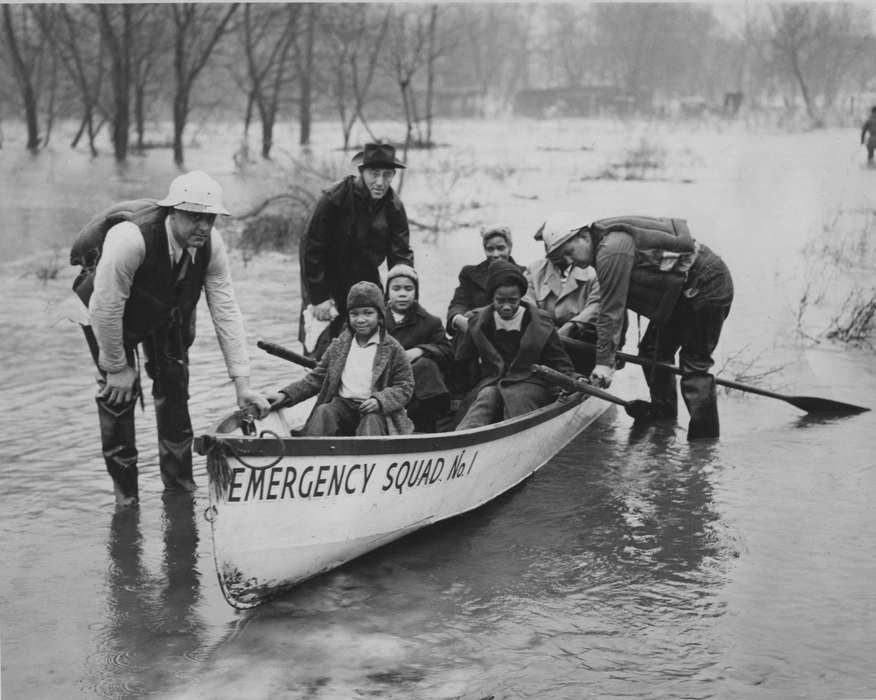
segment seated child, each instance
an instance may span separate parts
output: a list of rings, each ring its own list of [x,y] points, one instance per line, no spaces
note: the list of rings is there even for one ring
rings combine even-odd
[[[337,338],[333,339],[317,365],[303,378],[286,386],[269,399],[274,402],[281,401],[283,405],[293,405],[318,394],[317,403],[304,428],[304,434],[311,436],[339,436],[350,435],[365,436],[407,434],[413,432],[413,425],[404,408],[413,394],[414,382],[411,366],[402,347],[384,328],[386,314],[382,292],[375,283],[358,281],[350,290],[347,299],[348,325]]]
[[[443,375],[453,354],[452,345],[444,330],[442,322],[439,318],[427,312],[418,302],[418,275],[414,269],[404,264],[398,264],[387,273],[386,296],[389,313],[386,319],[386,329],[405,349],[405,354],[412,365],[414,380],[414,395],[406,410],[413,423],[417,432],[436,432],[438,420],[449,414],[450,395]]]
[[[559,393],[548,381],[531,372],[532,364],[544,364],[575,379],[578,375],[562,345],[551,317],[528,299],[523,298],[527,290],[527,280],[517,266],[505,260],[494,260],[489,267],[486,289],[493,304],[480,308],[473,318],[456,352],[456,359],[463,362],[475,356],[479,359],[482,378],[473,391],[473,401],[457,426],[458,430],[483,426],[526,413],[551,403]]]

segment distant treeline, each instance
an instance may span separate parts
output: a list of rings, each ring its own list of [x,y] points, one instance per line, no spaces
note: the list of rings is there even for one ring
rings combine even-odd
[[[117,160],[150,145],[149,124],[172,121],[173,158],[181,166],[184,161],[184,131],[191,121],[240,119],[247,134],[253,124],[260,132],[262,156],[270,158],[276,122],[297,121],[300,144],[308,143],[313,119],[337,118],[340,144],[347,148],[356,123],[373,137],[368,120],[399,119],[406,146],[430,146],[434,116],[492,116],[516,108],[540,115],[611,107],[629,113],[660,113],[671,102],[722,106],[727,95],[739,96],[734,105],[777,104],[803,111],[813,125],[828,119],[847,96],[869,93],[876,63],[876,49],[869,6],[844,3],[702,5],[681,3],[529,4],[467,3],[439,4],[239,4],[2,4],[0,119],[21,119],[27,132],[26,147],[35,152],[48,145],[56,119],[77,119],[79,127],[70,146],[84,145],[96,154],[99,135],[106,132]],[[552,95],[554,89],[566,90],[560,103],[533,107],[533,95]]]

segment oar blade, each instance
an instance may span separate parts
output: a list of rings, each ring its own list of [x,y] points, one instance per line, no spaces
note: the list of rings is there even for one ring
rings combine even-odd
[[[635,420],[647,419],[652,416],[652,404],[646,400],[635,399],[634,400],[628,401],[624,408],[627,414]]]
[[[859,406],[824,398],[804,396],[790,396],[783,399],[790,404],[808,413],[829,414],[855,414],[865,412],[871,408]]]

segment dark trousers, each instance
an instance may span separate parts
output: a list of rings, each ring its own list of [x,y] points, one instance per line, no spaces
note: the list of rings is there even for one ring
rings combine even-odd
[[[188,390],[189,376],[187,351],[182,352],[183,359],[174,359],[150,340],[142,344],[146,361],[145,368],[153,383],[152,392],[157,425],[160,472],[165,488],[172,490],[192,490],[194,486],[192,471],[192,447],[193,433],[188,407]],[[134,410],[141,391],[138,378],[133,399],[125,406],[110,406],[104,399],[96,398],[103,454],[107,470],[112,478],[117,497],[138,499],[138,452],[136,445]],[[83,327],[96,364],[96,348],[90,327]],[[106,381],[106,373],[99,369],[98,384],[102,389]],[[128,356],[129,366],[134,366],[134,355],[132,350]]]
[[[545,406],[552,402],[554,397],[550,389],[530,382],[524,385],[510,386],[503,392],[494,384],[483,387],[477,393],[465,414],[456,427],[459,430],[484,426],[521,415]]]
[[[360,401],[337,396],[330,401],[317,406],[309,418],[304,431],[305,435],[312,436],[380,436],[388,434],[385,415],[379,412],[364,414],[360,414],[358,408]]]
[[[729,306],[707,306],[696,308],[685,301],[680,301],[666,324],[658,329],[650,322],[639,344],[639,357],[672,364],[678,351],[681,393],[690,415],[688,439],[719,437],[720,432],[717,405],[716,382],[710,371],[714,363],[712,356],[719,340],[723,324],[729,312]],[[675,417],[677,413],[677,398],[674,373],[651,367],[643,367],[656,414],[666,417]]]

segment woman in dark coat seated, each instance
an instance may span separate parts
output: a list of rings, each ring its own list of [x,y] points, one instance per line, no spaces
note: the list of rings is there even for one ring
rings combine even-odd
[[[533,364],[544,364],[573,378],[578,376],[558,337],[552,318],[524,297],[527,287],[527,280],[516,265],[502,259],[489,264],[487,290],[493,304],[480,308],[473,317],[456,351],[456,361],[479,360],[482,378],[473,391],[474,399],[458,425],[458,430],[483,426],[526,413],[551,403],[559,393],[554,387],[530,370]]]
[[[386,319],[386,330],[402,345],[412,366],[414,378],[414,395],[407,407],[408,415],[414,423],[416,432],[437,432],[439,421],[447,416],[450,406],[450,395],[443,375],[452,358],[453,350],[440,319],[426,311],[418,302],[419,282],[417,272],[408,265],[398,264],[388,271],[386,283],[386,295],[389,312]]]
[[[480,230],[485,258],[479,264],[463,266],[458,276],[459,282],[448,308],[446,325],[447,331],[453,340],[454,352],[477,309],[490,304],[492,300],[487,291],[488,267],[492,261],[501,259],[512,263],[522,271],[523,267],[516,264],[511,255],[512,245],[511,230],[503,225]],[[448,379],[452,394],[457,395],[465,394],[477,383],[479,376],[476,362],[464,365],[457,362],[450,368]]]

